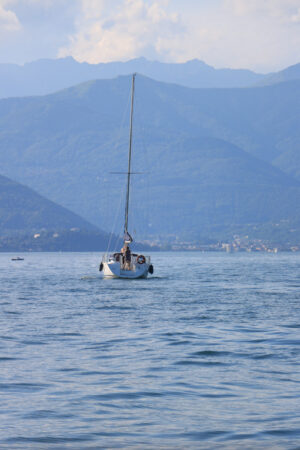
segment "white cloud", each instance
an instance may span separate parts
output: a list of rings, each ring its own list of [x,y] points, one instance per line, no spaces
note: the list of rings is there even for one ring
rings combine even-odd
[[[299,61],[300,54],[299,50],[300,46],[300,30],[297,24],[297,18],[299,14],[299,0],[224,0],[224,16],[225,20],[224,33],[224,56],[237,60],[232,64],[237,68],[237,62],[240,66],[256,68],[263,71],[276,70]],[[231,48],[235,54],[230,55]]]
[[[0,28],[1,32],[6,31],[15,31],[19,29],[20,29],[20,23],[18,18],[16,14],[12,11],[6,8],[6,6],[7,2],[3,1],[0,1]]]
[[[0,63],[17,63],[21,64],[41,58],[53,58],[57,56],[57,50],[68,42],[68,34],[74,33],[74,21],[78,14],[78,5],[80,0],[0,0]]]
[[[292,15],[291,20],[294,23],[300,23],[300,7],[299,7],[297,12],[294,12],[296,13]]]
[[[192,14],[187,10],[184,16],[186,32],[182,39],[174,40],[173,48],[175,59],[181,61],[194,58],[199,58],[216,67],[250,68],[257,71],[266,72],[280,69],[300,61],[300,56],[299,1],[299,0],[224,0],[213,1],[204,9],[201,5]]]
[[[241,16],[263,17],[267,17],[270,19],[275,19],[282,22],[293,22],[295,14],[299,13],[300,7],[299,0],[247,0],[249,1],[241,0],[225,0],[224,4],[227,9],[232,11],[235,14]]]
[[[141,0],[82,0],[82,13],[77,25],[78,32],[70,38],[70,45],[59,50],[60,57],[71,53],[78,60],[92,63],[119,60],[125,60],[147,54],[153,57],[161,57],[172,52],[170,46],[165,44],[175,36],[180,27],[178,14],[168,11],[168,2],[163,0],[158,1],[154,0],[145,1]]]
[[[259,70],[267,70],[297,62],[297,51],[300,47],[300,38],[298,26],[300,19],[299,0],[211,0],[209,4],[191,0],[182,1],[174,0],[81,0],[81,12],[76,23],[76,32],[70,36],[68,45],[59,50],[59,56],[71,55],[78,60],[92,63],[125,60],[140,56],[144,56],[153,59],[181,62],[189,59],[198,58],[218,67],[224,66],[253,68]]]

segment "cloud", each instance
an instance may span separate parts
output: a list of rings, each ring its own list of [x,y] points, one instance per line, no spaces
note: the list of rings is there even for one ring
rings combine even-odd
[[[27,62],[41,58],[55,58],[59,48],[68,42],[68,34],[74,33],[74,23],[75,19],[78,15],[78,9],[79,0],[73,0],[69,2],[65,0],[0,0],[0,62],[22,63]]]
[[[68,46],[60,49],[59,56],[64,56],[70,54],[80,61],[87,61],[91,63],[119,60],[125,60],[139,56],[158,57],[167,57],[172,50],[167,43],[179,32],[181,27],[178,14],[168,11],[168,2],[163,0],[158,1],[154,0],[83,0],[81,18],[77,21],[77,33],[70,37],[70,42]]]
[[[70,35],[68,44],[59,49],[58,56],[72,55],[75,59],[92,63],[125,60],[140,56],[167,61],[182,62],[189,59],[198,58],[218,67],[224,66],[253,68],[264,71],[281,67],[297,61],[300,38],[298,26],[300,22],[299,0],[212,0],[208,3],[192,0],[186,0],[184,4],[177,0],[81,0],[81,11],[76,23],[76,32]]]
[[[291,20],[293,23],[297,24],[299,23],[300,25],[300,6],[297,11],[298,12],[294,12],[296,13],[292,15]]]
[[[235,15],[242,16],[263,17],[271,19],[275,19],[281,22],[289,23],[294,22],[294,16],[298,14],[300,10],[299,0],[247,0],[249,1],[241,0],[225,0],[224,3],[228,10],[231,10]]]
[[[224,57],[232,59],[237,59],[233,66],[237,67],[236,62],[239,62],[241,66],[255,68],[263,71],[276,70],[288,65],[299,62],[300,34],[300,30],[297,21],[299,17],[299,0],[224,0],[223,6],[224,20],[225,24],[223,33],[224,39]],[[229,55],[232,48],[233,54]]]
[[[199,2],[196,10],[195,8],[192,15],[187,9],[183,18],[185,24],[186,32],[182,39],[178,40],[175,39],[173,48],[179,61],[186,59],[198,58],[216,67],[248,68],[262,72],[267,72],[280,69],[292,64],[299,62],[300,35],[299,22],[299,0],[211,0],[210,5],[205,8]]]
[[[14,31],[19,30],[21,26],[19,21],[18,18],[14,12],[10,10],[5,8],[6,2],[2,1],[0,1],[0,28],[1,32],[6,31]]]

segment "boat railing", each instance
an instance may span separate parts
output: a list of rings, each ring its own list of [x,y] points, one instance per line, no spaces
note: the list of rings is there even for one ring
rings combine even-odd
[[[126,263],[123,253],[117,252],[115,253],[105,253],[102,257],[102,262],[105,263],[111,263],[118,262],[123,266],[125,267]],[[151,261],[151,257],[142,254],[132,253],[131,256],[130,265],[133,269],[134,268],[133,266],[140,264],[139,261],[141,261],[143,256],[145,259],[145,263],[149,265],[150,265]]]

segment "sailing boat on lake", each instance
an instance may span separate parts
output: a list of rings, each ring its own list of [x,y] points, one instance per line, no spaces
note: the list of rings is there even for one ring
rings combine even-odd
[[[131,105],[130,118],[129,152],[128,157],[127,186],[126,195],[125,218],[124,229],[123,246],[120,252],[112,253],[107,253],[103,255],[99,270],[103,272],[104,277],[125,278],[129,279],[144,278],[148,277],[148,273],[153,274],[154,269],[151,261],[150,256],[146,256],[142,254],[132,253],[130,246],[133,240],[128,230],[129,204],[130,194],[131,163],[132,147],[133,112],[134,108],[135,80],[136,74],[133,74],[132,79]]]

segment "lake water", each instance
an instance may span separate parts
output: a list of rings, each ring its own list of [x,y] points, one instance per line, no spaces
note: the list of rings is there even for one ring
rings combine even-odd
[[[0,304],[0,449],[93,449],[108,448],[171,449],[244,448],[297,449],[300,444],[300,254],[158,253],[152,255],[155,275],[147,280],[103,280],[98,271],[100,256],[94,253],[24,254],[25,261],[11,262],[12,254],[0,254],[1,297]]]

